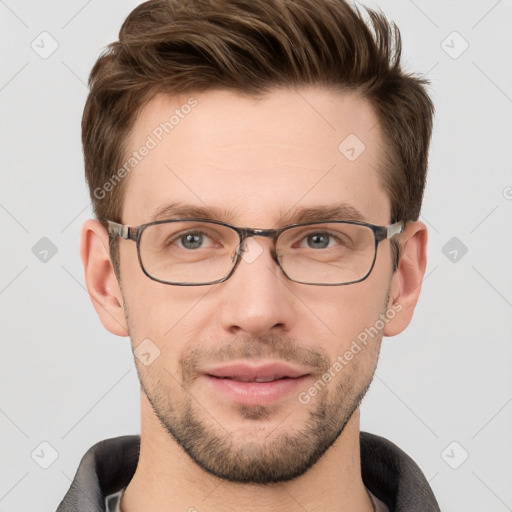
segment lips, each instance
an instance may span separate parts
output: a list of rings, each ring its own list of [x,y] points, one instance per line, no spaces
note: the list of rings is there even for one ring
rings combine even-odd
[[[307,374],[307,372],[297,369],[285,364],[276,362],[277,363],[269,363],[257,366],[245,364],[233,364],[208,370],[206,374],[213,377],[231,379],[244,382],[269,382],[280,379],[289,378],[297,378]]]
[[[246,363],[236,363],[210,369],[204,372],[204,375],[216,393],[220,393],[227,398],[240,404],[251,405],[268,405],[288,395],[299,387],[311,375],[305,371],[280,362],[274,362],[257,365],[250,365]]]

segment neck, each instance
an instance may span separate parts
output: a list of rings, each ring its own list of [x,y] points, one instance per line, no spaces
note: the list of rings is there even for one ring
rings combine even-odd
[[[359,438],[359,409],[355,412],[336,441],[313,467],[299,477],[291,481],[267,485],[247,484],[228,482],[212,475],[200,468],[163,428],[154,415],[145,395],[141,394],[141,411],[142,415],[140,453],[137,469],[122,498],[121,505],[122,512],[133,512],[143,510],[147,512],[171,512],[178,511],[201,512],[223,512],[239,510],[254,512],[275,510],[292,512],[336,510],[340,512],[357,511],[372,512],[372,505],[361,478]]]

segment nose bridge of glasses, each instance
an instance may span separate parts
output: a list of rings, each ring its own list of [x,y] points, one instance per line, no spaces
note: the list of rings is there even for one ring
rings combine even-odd
[[[277,237],[277,233],[280,231],[276,229],[265,229],[247,228],[242,229],[242,236],[243,240],[244,240],[250,237],[261,237],[270,238],[274,240],[274,242]]]
[[[281,230],[277,229],[267,229],[247,228],[243,228],[239,230],[240,236],[240,241],[239,250],[240,256],[244,251],[245,245],[248,238],[262,237],[271,239],[273,244],[270,250],[272,258],[277,262],[278,260],[275,248],[275,243],[279,234]],[[261,252],[263,249],[261,247]]]

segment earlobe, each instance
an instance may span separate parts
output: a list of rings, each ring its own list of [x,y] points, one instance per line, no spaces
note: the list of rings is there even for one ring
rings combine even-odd
[[[408,224],[400,236],[401,254],[398,268],[392,279],[389,308],[398,312],[386,325],[384,331],[384,336],[393,336],[402,332],[410,323],[418,300],[426,268],[427,228],[422,222],[416,221]]]
[[[94,307],[104,327],[112,333],[121,336],[128,336],[129,334],[124,311],[121,290],[110,259],[108,234],[106,229],[99,221],[91,219],[83,223],[81,234],[81,257],[84,270],[86,285]]]

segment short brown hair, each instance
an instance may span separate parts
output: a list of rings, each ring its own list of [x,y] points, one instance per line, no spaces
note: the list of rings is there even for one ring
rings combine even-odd
[[[94,65],[89,78],[90,91],[82,118],[82,138],[86,175],[95,214],[99,220],[111,219],[120,223],[125,179],[107,193],[101,188],[113,178],[123,164],[127,150],[127,141],[137,115],[154,94],[161,92],[171,94],[198,92],[214,89],[226,89],[249,95],[262,95],[274,88],[316,85],[343,90],[358,90],[372,105],[378,116],[386,144],[383,184],[391,200],[391,222],[417,220],[420,212],[426,176],[428,151],[432,128],[433,105],[426,91],[427,80],[403,72],[400,67],[401,41],[398,28],[380,13],[367,8],[366,15],[343,0],[149,0],[131,11],[121,28],[118,41],[111,43]],[[118,272],[117,256],[114,266]]]

